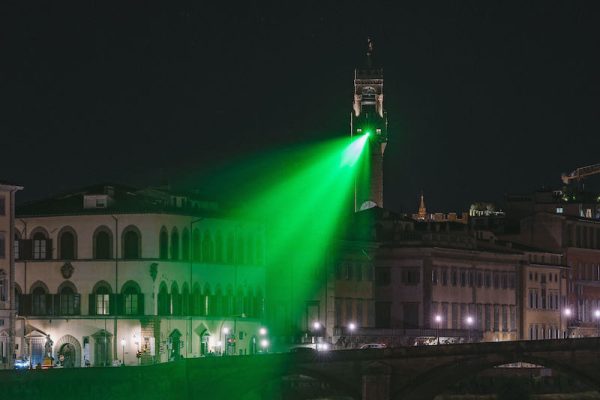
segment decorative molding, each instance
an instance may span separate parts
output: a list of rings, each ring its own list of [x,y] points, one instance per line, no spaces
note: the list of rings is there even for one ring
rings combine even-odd
[[[61,268],[61,273],[64,279],[70,279],[73,274],[74,270],[74,269],[73,265],[69,262],[65,262]]]

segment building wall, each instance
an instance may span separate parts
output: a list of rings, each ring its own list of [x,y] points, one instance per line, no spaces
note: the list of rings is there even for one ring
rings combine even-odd
[[[17,262],[16,283],[17,291],[22,294],[20,307],[23,311],[18,326],[22,352],[26,356],[32,352],[32,337],[48,335],[55,345],[52,350],[56,360],[60,350],[57,345],[67,340],[82,351],[78,354],[77,365],[95,364],[97,335],[109,337],[111,357],[121,359],[123,350],[120,341],[125,339],[125,363],[135,364],[137,348],[149,348],[140,361],[147,362],[168,361],[174,334],[179,339],[181,356],[198,356],[202,353],[224,351],[226,339],[233,341],[232,333],[236,332],[235,347],[228,347],[229,351],[246,353],[252,350],[262,323],[264,308],[265,274],[265,239],[262,227],[237,221],[210,219],[196,220],[192,217],[167,214],[119,214],[116,221],[109,215],[84,215],[22,218],[16,223],[22,246],[38,232],[46,232],[53,248],[46,253],[51,259],[22,259]],[[95,259],[94,234],[100,226],[110,231],[112,248],[111,260]],[[124,233],[132,228],[139,233],[141,254],[136,259],[123,259]],[[144,301],[137,305],[144,308],[133,315],[125,315],[126,288],[138,287]],[[51,312],[36,313],[32,304],[35,300],[33,292],[37,287],[45,288],[53,305]],[[110,290],[109,315],[98,315],[95,289],[104,284]],[[61,258],[61,233],[68,231],[75,234],[75,256],[70,259]],[[74,288],[79,310],[65,312],[60,291],[67,286]],[[168,245],[161,248],[160,231],[167,231]],[[188,254],[184,256],[184,231],[188,232]],[[203,311],[193,312],[195,304],[202,305]],[[150,340],[155,351],[153,356],[149,355]],[[197,243],[190,231],[199,233]],[[175,229],[178,233],[178,243],[173,240]],[[230,332],[228,337],[222,331],[226,326]],[[121,306],[121,311],[112,310],[115,305]],[[201,348],[202,339],[207,343]]]
[[[15,186],[2,184],[0,182],[0,368],[12,368],[14,349],[14,325],[15,321],[14,292],[14,250],[12,245],[14,233],[14,214],[15,192],[23,188]]]
[[[517,273],[521,258],[519,255],[508,255],[460,249],[407,248],[389,249],[383,258],[377,259],[376,270],[376,300],[381,308],[383,303],[390,303],[390,317],[389,326],[382,326],[393,328],[436,328],[435,315],[441,315],[441,328],[450,329],[476,330],[481,332],[484,340],[506,340],[515,339],[518,333],[517,296]],[[473,317],[473,326],[469,327],[466,321],[467,316]],[[385,278],[389,272],[389,279]]]

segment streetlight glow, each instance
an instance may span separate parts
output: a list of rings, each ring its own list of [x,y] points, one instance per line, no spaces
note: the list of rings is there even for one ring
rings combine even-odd
[[[570,308],[566,308],[564,311],[565,316],[570,317],[572,313],[571,309]]]
[[[266,339],[262,339],[260,343],[261,347],[264,349],[268,347],[269,345],[269,341]]]
[[[356,327],[355,323],[351,323],[353,322],[349,323],[348,327],[350,331],[354,331],[356,328]]]
[[[435,315],[435,322],[440,323],[442,322],[442,318],[441,315],[437,314],[439,315]]]
[[[259,334],[262,336],[265,336],[267,333],[267,329],[263,327],[262,326],[259,330]]]
[[[473,324],[474,320],[475,319],[471,316],[469,316],[466,318],[466,322],[470,327]]]
[[[222,330],[223,334],[228,335],[229,333],[229,329],[228,327],[224,327]]]
[[[316,320],[313,324],[313,328],[316,330],[319,330],[321,326],[321,324],[317,321]]]

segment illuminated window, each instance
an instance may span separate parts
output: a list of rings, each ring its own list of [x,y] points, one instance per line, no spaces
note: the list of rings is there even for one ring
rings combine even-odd
[[[558,214],[562,214],[563,212],[563,207],[557,207],[556,209],[556,213]]]
[[[33,259],[46,259],[47,255],[47,241],[46,237],[43,233],[39,232],[33,236]]]

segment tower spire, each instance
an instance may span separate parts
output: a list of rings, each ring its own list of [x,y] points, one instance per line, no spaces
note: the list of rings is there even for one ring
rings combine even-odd
[[[427,216],[426,208],[424,200],[424,197],[423,190],[421,190],[420,201],[420,205],[418,211],[418,219],[421,220],[425,220]]]

